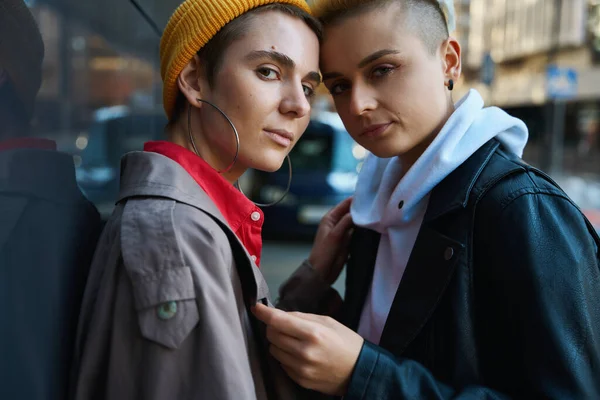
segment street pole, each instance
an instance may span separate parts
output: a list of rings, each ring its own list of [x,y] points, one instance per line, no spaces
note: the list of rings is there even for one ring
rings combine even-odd
[[[553,98],[550,103],[550,111],[547,119],[548,129],[545,131],[550,134],[547,140],[548,146],[548,172],[552,175],[561,175],[563,172],[564,150],[565,125],[566,111],[566,100]],[[560,41],[562,0],[554,0],[555,9],[554,16],[554,36],[548,60],[549,65],[556,63],[558,52],[560,48]]]

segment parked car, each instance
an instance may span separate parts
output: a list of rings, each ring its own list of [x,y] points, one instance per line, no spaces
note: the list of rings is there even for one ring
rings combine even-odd
[[[319,118],[311,121],[305,133],[290,154],[293,168],[293,177],[290,190],[284,200],[274,206],[262,208],[265,214],[263,229],[264,238],[308,238],[314,235],[321,219],[332,207],[353,194],[361,164],[368,151],[353,141],[341,124],[334,118]],[[274,173],[255,172],[251,199],[259,203],[271,203],[280,198],[285,191],[288,179],[287,163],[284,163],[281,169]]]
[[[149,113],[145,114],[127,114],[99,120],[93,123],[88,132],[84,133],[77,138],[76,144],[80,151],[76,156],[76,171],[78,184],[89,200],[95,204],[104,219],[108,218],[112,212],[119,190],[119,180],[120,158],[127,152],[143,149],[143,144],[150,140],[159,140],[164,138],[164,131],[167,121],[162,113]]]

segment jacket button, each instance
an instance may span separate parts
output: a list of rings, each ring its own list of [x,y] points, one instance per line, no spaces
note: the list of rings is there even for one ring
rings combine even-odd
[[[402,201],[404,200],[400,201],[398,205],[398,209],[402,209],[404,205],[404,201]]]
[[[260,220],[260,213],[256,211],[254,212],[252,212],[251,217],[252,220],[256,222]]]
[[[255,255],[252,255],[251,258],[253,262],[256,262],[257,258]]]
[[[158,316],[161,320],[167,320],[171,319],[176,315],[177,311],[177,304],[175,301],[171,301],[162,304],[158,306],[157,312]]]
[[[452,247],[447,247],[445,251],[444,256],[445,260],[448,261],[453,258],[454,252],[454,251]]]

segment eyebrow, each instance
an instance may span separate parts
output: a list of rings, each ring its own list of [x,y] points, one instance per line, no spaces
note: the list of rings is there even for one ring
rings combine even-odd
[[[366,57],[357,64],[357,68],[362,68],[376,60],[390,54],[397,54],[401,53],[397,50],[388,49],[384,49],[375,52],[372,54]],[[323,81],[324,81],[344,76],[343,74],[336,72],[329,73],[323,73]]]
[[[322,79],[323,77],[323,81],[325,81],[344,76],[340,73],[336,72],[332,72],[330,73],[324,73]]]
[[[376,60],[387,55],[393,54],[397,54],[400,52],[397,50],[388,49],[384,49],[376,52],[366,57],[361,61],[357,64],[358,68],[362,68],[367,65]]]
[[[292,69],[296,68],[296,63],[288,56],[280,52],[272,51],[257,50],[251,52],[246,55],[245,59],[249,61],[253,61],[261,59],[270,59],[275,61],[287,68]],[[321,83],[321,75],[316,71],[312,71],[307,74],[305,78],[314,81],[317,85]]]
[[[306,79],[311,80],[315,82],[317,86],[321,84],[321,76],[318,72],[314,71],[311,72],[306,75]]]

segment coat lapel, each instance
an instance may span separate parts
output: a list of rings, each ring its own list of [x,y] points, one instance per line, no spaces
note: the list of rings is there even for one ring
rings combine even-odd
[[[381,338],[380,345],[396,354],[401,354],[420,331],[432,314],[444,292],[453,274],[456,265],[464,250],[464,244],[447,237],[424,225],[419,233],[404,274],[395,297]]]
[[[470,227],[461,225],[467,220],[454,212],[466,209],[472,192],[480,175],[499,145],[496,140],[491,140],[453,172],[433,190],[425,217],[413,248],[403,277],[397,291],[379,344],[395,354],[402,354],[423,328],[435,310],[447,287],[460,260],[464,260],[466,240],[465,233]],[[450,214],[460,216],[451,222],[437,223]]]
[[[357,228],[352,238],[350,258],[347,266],[346,275],[346,288],[342,320],[346,326],[356,331],[358,327],[363,307],[371,285],[380,239],[380,234],[374,231],[362,228]]]

